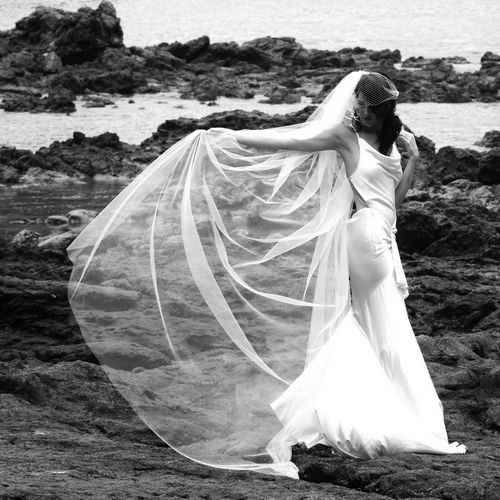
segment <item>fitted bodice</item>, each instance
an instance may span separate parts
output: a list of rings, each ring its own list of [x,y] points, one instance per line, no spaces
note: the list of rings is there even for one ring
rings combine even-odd
[[[365,140],[359,136],[356,131],[356,135],[359,146],[359,160],[356,169],[350,177],[351,184],[355,193],[356,207],[358,210],[364,206],[372,208],[382,215],[387,222],[394,226],[396,217],[395,202],[395,188],[402,176],[401,155],[394,144],[390,156],[381,153],[373,147]]]

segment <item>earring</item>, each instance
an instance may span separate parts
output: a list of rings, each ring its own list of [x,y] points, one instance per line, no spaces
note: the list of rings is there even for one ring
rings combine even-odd
[[[357,112],[358,111],[354,111],[352,117],[352,121],[354,126],[359,127],[361,123],[360,120],[359,116]]]

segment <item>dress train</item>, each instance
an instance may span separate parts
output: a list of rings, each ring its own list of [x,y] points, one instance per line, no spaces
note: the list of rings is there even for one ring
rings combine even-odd
[[[303,372],[271,405],[283,427],[268,444],[267,450],[275,461],[283,462],[291,459],[291,445],[301,442],[310,447],[320,443],[331,446],[333,452],[357,458],[368,458],[402,452],[415,452],[441,454],[461,454],[466,452],[466,446],[455,442],[449,444],[443,416],[443,409],[407,316],[404,300],[394,278],[391,229],[377,211],[371,208],[362,208],[348,222],[350,277],[352,296],[351,307],[332,333],[330,338]]]

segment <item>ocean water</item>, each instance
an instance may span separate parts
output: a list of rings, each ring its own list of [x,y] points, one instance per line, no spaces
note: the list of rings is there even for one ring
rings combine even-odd
[[[403,58],[421,55],[426,57],[463,56],[473,63],[478,63],[481,56],[487,50],[498,51],[500,46],[500,2],[496,0],[318,0],[311,1],[291,0],[112,0],[121,21],[126,45],[144,46],[161,42],[184,41],[206,34],[214,41],[244,41],[263,36],[293,36],[306,47],[336,50],[345,47],[361,46],[373,49],[401,49]],[[51,6],[67,10],[76,10],[82,6],[96,7],[101,0],[0,0],[0,30],[13,28],[15,21],[28,14],[38,5]]]
[[[165,120],[181,117],[198,118],[212,113],[236,109],[242,109],[248,111],[255,109],[271,114],[283,114],[299,110],[306,105],[306,98],[302,104],[281,104],[277,105],[258,103],[264,96],[257,96],[252,99],[237,99],[218,97],[216,105],[210,105],[194,100],[180,99],[178,92],[163,92],[154,94],[137,94],[131,97],[115,96],[111,98],[116,104],[100,108],[87,108],[83,106],[83,101],[79,98],[75,101],[76,111],[70,114],[56,113],[40,113],[6,112],[0,108],[0,145],[14,146],[19,148],[35,150],[56,140],[64,140],[72,136],[73,131],[80,131],[92,136],[109,131],[117,133],[122,141],[137,145],[152,135]]]
[[[306,47],[335,50],[345,47],[362,46],[373,49],[400,49],[403,58],[420,55],[425,57],[464,56],[472,63],[467,70],[475,70],[483,53],[488,50],[500,52],[500,2],[496,0],[412,0],[317,0],[310,2],[294,0],[166,0],[113,0],[122,23],[125,44],[143,46],[176,40],[185,41],[206,34],[214,41],[236,41],[240,43],[261,36],[293,36]],[[306,102],[293,105],[262,105],[255,100],[218,99],[217,106],[209,106],[193,101],[181,100],[173,93],[150,95],[137,95],[132,98],[114,97],[115,105],[102,108],[85,108],[77,100],[77,111],[71,115],[47,113],[37,114],[0,112],[0,144],[35,150],[54,141],[69,138],[76,129],[92,136],[107,131],[116,132],[123,141],[137,144],[149,136],[164,120],[182,116],[199,117],[213,112],[239,108],[248,110],[257,109],[271,113],[283,113],[300,109]],[[73,208],[102,208],[124,187],[121,182],[92,182],[85,184],[73,184],[19,188],[0,188],[0,233],[12,235],[24,228],[34,229],[45,235],[48,230],[43,221],[48,215],[65,213]],[[425,135],[433,140],[438,148],[447,145],[470,147],[488,130],[500,128],[499,119],[500,103],[466,103],[460,104],[409,103],[398,105],[398,113],[417,135]],[[99,0],[0,0],[0,30],[13,28],[16,21],[29,13],[38,5],[51,6],[67,10],[75,10],[83,6],[97,7]],[[22,223],[22,219],[32,219],[30,223]]]
[[[56,140],[65,140],[71,137],[74,131],[80,131],[91,137],[108,131],[117,133],[121,140],[133,144],[139,144],[157,130],[158,126],[166,120],[181,117],[199,118],[213,113],[238,109],[249,111],[257,109],[270,114],[282,114],[297,111],[310,103],[310,99],[302,97],[302,103],[290,104],[263,104],[258,101],[264,97],[258,95],[252,99],[237,99],[218,97],[216,105],[210,105],[193,100],[181,99],[176,91],[154,94],[138,94],[131,97],[116,96],[112,98],[116,104],[100,108],[86,108],[79,97],[76,102],[76,112],[70,114],[56,113],[40,113],[6,112],[0,108],[0,145],[10,146],[34,151]],[[434,141],[437,148],[447,145],[459,147],[477,147],[473,144],[481,139],[486,131],[499,127],[500,103],[398,103],[397,112],[405,124],[413,130],[416,135],[425,135]]]
[[[117,100],[117,107],[93,108],[78,108],[77,112],[71,115],[9,113],[6,121],[0,109],[0,138],[10,137],[12,144],[32,150],[53,140],[69,138],[72,130],[81,130],[91,136],[106,131],[116,131],[123,140],[132,143],[139,143],[151,134],[164,119],[166,114],[170,116],[179,115],[196,117],[224,108],[245,107],[252,110],[252,103],[244,101],[235,106],[231,99],[221,100],[220,106],[210,107],[191,101],[180,103],[170,95],[159,96],[155,103],[148,94],[147,101],[141,99],[147,96],[134,96],[134,104],[125,99]],[[23,228],[34,229],[42,235],[48,234],[49,229],[43,222],[48,215],[64,214],[76,208],[102,209],[117,195],[128,181],[118,180],[111,181],[73,182],[59,184],[10,188],[0,188],[0,234],[11,237]],[[480,103],[447,104],[425,103],[411,104],[399,104],[397,110],[403,121],[411,127],[415,134],[429,136],[435,143],[437,148],[447,145],[478,148],[473,143],[481,138],[486,131],[498,127],[500,103],[490,104]],[[292,111],[301,105],[287,105],[278,112]]]
[[[489,0],[476,1],[466,0],[445,1],[427,0],[370,0],[318,0],[311,2],[292,0],[184,0],[180,3],[169,0],[113,0],[124,29],[126,45],[144,46],[164,41],[187,40],[207,33],[213,41],[234,40],[241,42],[260,36],[294,36],[307,47],[338,49],[342,47],[359,45],[377,49],[386,48],[400,48],[404,57],[415,55],[434,56],[457,55],[466,57],[472,64],[469,70],[476,70],[482,54],[489,49],[498,51],[500,44],[500,2]],[[181,116],[198,117],[214,112],[235,109],[257,109],[270,113],[283,113],[299,109],[305,102],[293,105],[265,105],[258,102],[259,98],[248,100],[218,98],[217,106],[208,106],[195,101],[181,100],[173,93],[157,95],[136,95],[130,103],[128,98],[115,97],[115,106],[100,108],[85,108],[77,101],[77,112],[69,115],[59,114],[0,113],[0,144],[35,150],[56,140],[65,140],[76,130],[92,135],[108,131],[116,132],[123,141],[137,144],[151,135],[164,120]],[[498,127],[499,103],[434,104],[398,104],[398,109],[403,119],[415,132],[432,138],[438,147],[449,144],[461,147],[470,147],[488,130]],[[18,19],[28,14],[38,5],[51,6],[67,10],[76,10],[84,5],[96,7],[101,0],[0,0],[0,29],[12,28]]]

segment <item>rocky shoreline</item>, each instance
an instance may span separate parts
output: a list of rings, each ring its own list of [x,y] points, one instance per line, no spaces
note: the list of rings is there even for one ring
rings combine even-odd
[[[294,449],[294,460],[299,467],[303,482],[244,473],[220,471],[192,463],[168,448],[140,421],[109,382],[80,333],[67,300],[66,285],[72,268],[64,250],[96,212],[75,208],[67,214],[55,214],[47,219],[52,234],[42,238],[27,226],[12,239],[0,241],[3,269],[0,275],[0,408],[3,430],[0,439],[4,453],[0,465],[4,472],[0,489],[1,498],[22,498],[39,494],[53,494],[54,498],[130,494],[134,496],[158,496],[200,498],[303,498],[312,494],[315,498],[424,498],[494,499],[500,473],[500,412],[498,266],[500,251],[498,131],[490,131],[483,139],[486,152],[447,147],[437,151],[429,138],[416,137],[423,159],[415,184],[398,213],[398,242],[411,290],[407,302],[410,319],[444,407],[449,439],[466,443],[470,452],[464,456],[401,455],[362,461],[331,456],[326,448]],[[137,147],[124,143],[113,133],[88,138],[81,133],[33,153],[9,148],[0,149],[0,163],[8,164],[9,182],[51,181],[58,176],[82,178],[98,174],[134,176],[176,140],[195,129],[215,127],[246,128],[274,126],[303,121],[314,108],[309,107],[299,112],[282,116],[238,111],[214,114],[199,120],[183,119],[165,121],[152,136]]]
[[[412,57],[402,60],[399,49],[372,50],[362,47],[344,48],[337,51],[306,49],[292,37],[263,37],[240,44],[234,42],[212,43],[206,35],[185,43],[167,42],[145,47],[124,46],[122,29],[114,7],[109,1],[105,0],[95,9],[84,7],[75,12],[40,6],[30,15],[17,21],[13,29],[0,32],[0,106],[7,111],[54,112],[72,113],[76,96],[86,96],[91,106],[103,106],[112,102],[108,96],[102,97],[101,93],[128,95],[176,90],[185,98],[214,102],[219,96],[245,98],[263,95],[268,103],[298,103],[304,95],[318,103],[346,73],[356,69],[382,71],[394,81],[400,91],[399,102],[498,102],[500,98],[500,55],[490,52],[483,53],[480,70],[471,72],[457,72],[452,64],[468,62],[457,56],[435,59]]]
[[[35,152],[6,146],[0,146],[0,186],[26,185],[39,183],[62,181],[71,179],[86,180],[101,176],[125,178],[132,178],[169,147],[193,130],[220,127],[234,129],[248,128],[252,129],[282,126],[305,121],[316,106],[308,106],[297,112],[281,115],[271,115],[258,111],[246,112],[239,110],[214,113],[200,119],[182,118],[167,120],[160,125],[155,133],[138,145],[122,142],[116,133],[107,132],[90,138],[80,132],[74,132],[72,137],[64,141],[55,141],[47,147],[43,147]],[[416,187],[424,187],[434,184],[448,183],[457,179],[466,179],[488,185],[499,184],[500,143],[498,131],[489,131],[478,144],[488,149],[482,152],[474,149],[445,146],[436,151],[433,141],[424,136],[417,137],[418,144],[423,153],[423,159]]]

